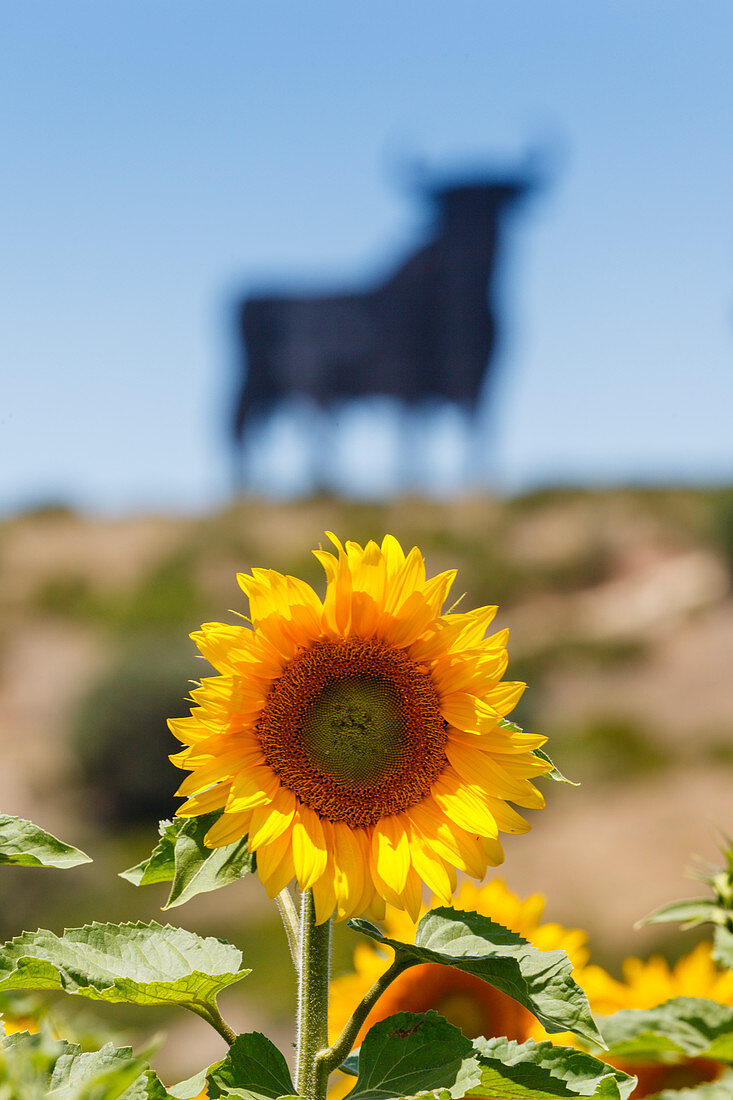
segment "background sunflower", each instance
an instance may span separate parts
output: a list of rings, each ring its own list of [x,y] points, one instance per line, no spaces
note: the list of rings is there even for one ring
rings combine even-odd
[[[623,961],[623,980],[617,980],[600,967],[591,965],[583,970],[582,983],[594,1014],[608,1016],[625,1009],[650,1009],[678,997],[702,998],[733,1007],[733,972],[721,970],[713,961],[711,944],[702,942],[671,966],[659,955],[646,960],[630,957]],[[622,1070],[638,1077],[638,1085],[632,1094],[634,1098],[648,1096],[665,1089],[681,1089],[716,1080],[726,1071],[728,1065],[708,1058],[675,1057],[661,1055],[658,1059],[633,1060],[615,1057],[607,1059]]]

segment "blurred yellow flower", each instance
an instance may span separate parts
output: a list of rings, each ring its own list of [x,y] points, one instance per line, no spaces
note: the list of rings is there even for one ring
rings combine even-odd
[[[504,859],[498,832],[523,833],[530,826],[508,803],[537,809],[545,802],[531,781],[550,767],[532,752],[546,740],[499,723],[521,696],[525,684],[505,681],[507,630],[484,637],[497,608],[487,606],[465,613],[442,612],[455,571],[428,579],[422,554],[416,547],[406,555],[392,535],[363,546],[329,536],[337,552],[314,551],[328,579],[323,601],[303,580],[259,568],[237,578],[249,599],[252,628],[212,623],[192,635],[202,653],[219,672],[192,693],[195,706],[190,717],[170,721],[170,728],[186,747],[170,759],[190,773],[177,792],[188,797],[177,813],[191,817],[221,808],[224,812],[205,838],[210,847],[222,846],[248,835],[249,849],[257,853],[257,871],[271,897],[295,878],[301,891],[312,887],[318,922],[365,913],[379,920],[387,903],[418,917],[424,883],[446,904],[456,891],[456,868],[478,879]]]
[[[616,980],[599,966],[586,967],[583,974],[583,987],[589,999],[593,1012],[602,1015],[609,1015],[622,1009],[649,1009],[677,997],[701,997],[733,1006],[733,972],[720,970],[713,961],[711,944],[702,942],[688,955],[682,958],[672,967],[661,957],[655,956],[646,961],[633,957],[627,958],[622,965],[623,981]]]
[[[8,1036],[15,1033],[24,1032],[28,1032],[35,1035],[39,1030],[39,1025],[37,1020],[29,1017],[19,1017],[13,1018],[6,1015],[0,1015],[0,1033]]]
[[[606,1016],[624,1009],[651,1009],[675,997],[702,998],[733,1006],[733,972],[719,970],[712,958],[712,949],[710,943],[701,943],[688,955],[682,958],[672,967],[661,957],[655,956],[646,961],[633,957],[626,959],[622,965],[623,981],[616,980],[598,966],[589,966],[583,972],[582,983],[594,1014]],[[723,1063],[703,1058],[682,1058],[675,1061],[632,1061],[613,1058],[613,1065],[638,1077],[638,1085],[632,1094],[634,1098],[646,1097],[666,1089],[689,1088],[701,1083],[716,1080],[726,1067]]]

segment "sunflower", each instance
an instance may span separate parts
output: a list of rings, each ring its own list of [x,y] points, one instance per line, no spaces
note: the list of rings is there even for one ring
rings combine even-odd
[[[689,955],[682,957],[672,968],[661,956],[653,956],[647,962],[635,957],[627,958],[622,965],[623,981],[615,980],[599,966],[588,966],[584,972],[584,987],[594,1013],[609,1015],[622,1009],[649,1009],[677,997],[692,997],[710,999],[733,1007],[733,971],[721,971],[713,961],[711,944],[701,942]]]
[[[358,1044],[374,1024],[400,1011],[421,1012],[434,1009],[463,1031],[468,1038],[503,1036],[522,1042],[531,1037],[537,1039],[546,1037],[542,1028],[530,1013],[510,997],[480,979],[451,967],[429,963],[415,966],[399,975],[383,994],[367,1019],[357,1039]],[[540,924],[545,900],[540,894],[534,894],[522,900],[512,893],[501,880],[496,879],[480,887],[464,882],[454,902],[457,908],[480,913],[516,932],[542,950],[565,949],[575,967],[584,966],[588,956],[585,933],[552,923]],[[390,961],[370,943],[359,944],[354,951],[354,971],[332,981],[329,1018],[332,1042],[336,1039],[362,997],[388,967]],[[407,914],[388,908],[384,922],[388,936],[406,942],[414,941],[416,926]]]
[[[0,1037],[26,1031],[32,1034],[40,1031],[40,1023],[44,1016],[43,1004],[33,995],[24,995],[13,993],[0,993]]]
[[[427,580],[422,554],[416,546],[406,555],[394,536],[362,546],[329,536],[337,552],[314,551],[328,581],[323,601],[306,582],[262,568],[237,578],[249,599],[251,627],[209,623],[191,637],[220,675],[202,680],[192,694],[194,708],[189,718],[170,720],[170,729],[186,747],[170,759],[190,773],[177,792],[188,799],[176,812],[185,817],[223,810],[204,842],[214,848],[248,836],[249,849],[257,854],[257,870],[270,896],[276,896],[294,877],[302,892],[312,887],[317,922],[364,913],[379,920],[387,902],[417,918],[424,883],[446,904],[456,890],[456,868],[478,879],[504,859],[498,833],[526,833],[530,824],[508,804],[539,809],[545,801],[530,780],[550,769],[534,752],[546,739],[501,722],[522,695],[525,684],[501,680],[507,667],[507,630],[484,637],[497,608],[441,613],[456,572],[450,570]]]
[[[582,983],[594,1014],[609,1015],[623,1009],[649,1009],[677,997],[705,998],[733,1007],[733,972],[720,970],[713,961],[711,944],[702,942],[688,955],[682,958],[671,968],[662,957],[655,956],[646,961],[634,957],[626,959],[622,965],[623,981],[615,980],[599,966],[589,966],[583,971]],[[637,1062],[614,1058],[613,1064],[638,1078],[638,1085],[632,1094],[633,1098],[649,1096],[664,1089],[680,1089],[716,1080],[727,1066],[711,1059],[699,1058],[681,1058],[675,1061]]]
[[[35,1035],[39,1030],[39,1026],[37,1020],[31,1018],[21,1017],[8,1017],[0,1014],[0,1035],[10,1036],[10,1035],[21,1032],[28,1032]]]

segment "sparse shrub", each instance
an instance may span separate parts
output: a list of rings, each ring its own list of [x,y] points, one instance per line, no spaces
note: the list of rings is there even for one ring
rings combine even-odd
[[[630,717],[619,715],[600,715],[590,719],[581,726],[569,732],[561,741],[565,759],[572,762],[573,776],[584,781],[601,782],[626,782],[634,776],[648,775],[653,772],[660,771],[669,764],[669,755],[662,750],[647,733],[644,728]]]
[[[168,755],[176,750],[176,745],[167,728],[166,719],[187,713],[188,705],[183,697],[187,679],[206,674],[208,666],[196,657],[191,643],[163,635],[146,635],[135,640],[114,665],[90,691],[79,707],[73,727],[74,747],[83,779],[93,792],[93,804],[102,818],[112,822],[153,821],[170,816],[173,806],[171,795],[184,777],[168,760]]]
[[[733,579],[733,489],[725,489],[713,495],[712,533],[724,557],[726,565]]]
[[[35,609],[49,615],[73,618],[92,616],[95,612],[95,602],[91,592],[89,580],[83,574],[67,572],[52,575],[46,578],[32,595],[30,603]]]

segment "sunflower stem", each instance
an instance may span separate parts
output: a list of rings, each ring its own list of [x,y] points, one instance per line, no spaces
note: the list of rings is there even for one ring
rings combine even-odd
[[[285,931],[295,971],[299,976],[301,965],[301,949],[298,925],[298,915],[290,893],[287,887],[276,896],[275,900]]]
[[[318,1056],[328,1045],[328,1010],[331,920],[317,925],[314,901],[311,890],[306,890],[301,897],[300,932],[300,955],[298,1011],[296,1088],[299,1096],[311,1100],[325,1100],[327,1077],[317,1072]]]
[[[403,972],[416,963],[412,960],[396,955],[391,965],[368,991],[345,1026],[341,1035],[335,1043],[319,1052],[316,1058],[316,1079],[323,1092],[318,1095],[325,1095],[329,1075],[341,1064],[351,1051],[356,1041],[358,1034],[375,1004],[392,982]]]
[[[213,1005],[206,1005],[199,1008],[192,1008],[190,1009],[212,1026],[231,1047],[238,1034],[228,1025],[219,1012],[217,1006]]]

